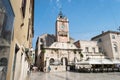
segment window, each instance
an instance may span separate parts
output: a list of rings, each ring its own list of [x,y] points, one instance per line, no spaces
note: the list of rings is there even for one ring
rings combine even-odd
[[[89,52],[89,48],[87,47],[85,47],[85,51],[88,52]]]
[[[43,42],[43,39],[40,39],[40,42]]]
[[[25,13],[26,7],[26,0],[22,0],[22,8],[21,6],[23,18],[25,17]]]
[[[100,46],[99,48],[99,52],[102,53],[103,51],[103,50]]]
[[[8,61],[6,57],[5,59],[4,57],[0,59],[0,66],[7,66]]]
[[[6,80],[7,69],[8,65],[7,67],[9,60],[8,62],[9,58],[11,44],[11,40],[13,33],[13,27],[14,15],[10,2],[10,0],[0,0],[0,66],[2,69],[2,71],[0,70],[1,73],[4,73],[3,76],[0,76],[0,80],[3,79],[1,80],[5,79]]]
[[[112,39],[115,39],[115,35],[112,35]]]
[[[3,26],[5,22],[5,10],[1,8],[0,9],[0,37],[2,34]]]
[[[27,42],[29,39],[30,31],[29,33],[30,27],[30,18],[28,24],[28,29],[27,38]]]
[[[40,44],[40,49],[43,49],[44,48],[43,43],[41,46]]]
[[[53,64],[55,60],[52,58],[50,60],[50,64]]]
[[[32,2],[33,4],[32,0],[30,0],[29,11],[30,14],[32,11]]]
[[[94,53],[96,52],[94,47],[92,48]]]
[[[116,44],[113,44],[114,51],[117,52],[118,52],[118,48]]]
[[[101,37],[99,40],[98,38],[98,42],[102,42],[102,41]]]

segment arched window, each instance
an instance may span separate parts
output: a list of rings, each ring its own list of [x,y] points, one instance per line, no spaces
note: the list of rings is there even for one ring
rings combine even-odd
[[[116,44],[113,44],[114,51],[117,52],[118,52],[118,48]]]
[[[7,66],[8,61],[7,58],[1,58],[0,61],[0,66]]]
[[[66,57],[65,58],[61,58],[61,63],[63,66],[63,59],[65,59],[65,65],[68,65],[68,61]]]
[[[50,60],[50,64],[53,64],[55,60],[52,58]]]

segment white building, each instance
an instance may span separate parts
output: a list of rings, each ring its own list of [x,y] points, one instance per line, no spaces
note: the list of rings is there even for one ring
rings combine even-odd
[[[89,41],[83,40],[79,40],[74,43],[77,47],[81,49],[81,53],[83,54],[83,59],[85,60],[89,58],[95,59],[98,58],[104,58],[105,56],[101,53],[99,52],[99,48],[97,42],[98,41]]]
[[[85,66],[85,64],[90,65],[99,65],[99,66],[101,65],[110,66],[108,67],[112,66],[116,67],[116,66],[120,65],[120,32],[110,31],[106,31],[108,32],[102,32],[102,34],[96,36],[91,39],[91,41],[79,40],[74,43],[77,47],[81,49],[81,53],[83,54],[83,57],[81,62],[78,62],[77,66],[80,66],[84,64]]]
[[[93,41],[97,41],[99,49],[99,51],[104,53],[104,55],[105,55],[112,60],[113,60],[113,61],[115,64],[120,63],[120,32],[112,31],[108,31],[106,32],[102,32],[102,34],[96,36],[91,39]]]

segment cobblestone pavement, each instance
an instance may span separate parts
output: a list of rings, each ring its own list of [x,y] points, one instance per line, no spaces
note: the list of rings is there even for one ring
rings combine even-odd
[[[37,72],[33,72],[35,73],[31,73],[30,80],[120,80],[120,72],[116,72],[102,73],[83,73],[69,72],[59,72],[49,73]]]

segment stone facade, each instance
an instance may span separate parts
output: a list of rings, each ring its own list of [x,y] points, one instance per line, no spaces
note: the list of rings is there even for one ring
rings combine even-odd
[[[112,31],[106,31],[108,32],[104,32],[101,34],[92,38],[92,39],[90,40],[97,41],[99,49],[99,51],[104,53],[107,57],[113,60],[116,59],[120,60],[120,32]]]
[[[119,51],[120,45],[120,34],[119,32],[109,31],[103,33],[97,36],[92,38],[91,41],[79,40],[75,42],[73,41],[75,40],[70,37],[69,36],[69,22],[67,18],[68,17],[63,16],[62,12],[60,12],[58,16],[55,24],[56,26],[56,36],[48,34],[45,34],[38,37],[36,44],[36,64],[39,68],[41,70],[45,72],[47,72],[66,71],[70,65],[76,69],[83,68],[90,68],[95,67],[95,65],[100,67],[104,67],[104,65],[107,66],[105,65],[113,66],[117,64],[120,64],[120,59],[119,61],[120,55]]]
[[[105,56],[101,53],[99,52],[99,48],[97,42],[98,41],[87,41],[83,40],[79,40],[74,43],[77,47],[81,49],[81,53],[83,54],[83,60],[85,60],[89,58],[95,59],[98,58],[102,58],[100,57],[104,58]]]
[[[41,49],[44,47],[48,47],[53,43],[57,40],[56,39],[54,35],[46,34],[44,34],[40,36],[37,38],[36,46],[35,55],[35,64],[36,66],[40,66],[39,62],[40,64],[40,57]]]
[[[26,80],[29,67],[30,62],[31,62],[29,58],[29,50],[32,46],[32,39],[34,35],[33,25],[34,17],[34,0],[0,0],[0,58],[0,59],[4,58],[3,59],[7,58],[7,63],[6,67],[4,64],[6,70],[5,70],[4,74],[6,79],[2,79],[0,76],[0,80]],[[4,9],[3,12],[1,9]],[[1,45],[1,43],[2,43],[4,44]],[[2,54],[1,52],[2,50]],[[5,59],[4,61],[6,61]]]
[[[66,71],[67,67],[68,66],[74,63],[75,62],[80,61],[80,49],[79,49],[73,44],[74,40],[75,39],[69,38],[69,28],[68,19],[64,16],[63,16],[62,12],[60,12],[57,18],[56,22],[55,26],[56,24],[56,36],[48,34],[44,34],[44,35],[38,37],[36,44],[36,64],[39,68],[41,70],[45,72],[48,72],[50,68],[50,72],[62,71]]]
[[[70,43],[64,43],[58,42],[54,42],[50,47],[42,49],[46,51],[41,51],[41,54],[40,59],[41,57],[40,61],[41,63],[40,64],[41,68],[49,66],[54,66],[59,65],[57,66],[62,66],[65,68],[63,68],[66,72],[66,68],[69,64],[70,65],[76,61],[74,60],[80,61],[80,56],[79,51],[81,51],[77,48],[76,47],[74,44]],[[60,71],[61,70],[57,70],[55,71]],[[48,60],[48,65],[47,63]],[[52,70],[54,71],[56,70]],[[62,69],[61,71],[63,71]],[[64,60],[66,61],[63,61]]]
[[[67,18],[67,17],[64,16],[61,11],[60,12],[57,18],[56,23],[56,34],[57,42],[69,42],[69,22]]]
[[[82,49],[81,52],[83,55],[83,56],[82,60],[75,66],[80,67],[84,67],[80,65],[83,64],[85,64],[83,65],[88,64],[85,66],[92,65],[111,65],[109,66],[113,65],[116,66],[120,64],[120,53],[119,55],[120,49],[119,51],[120,45],[120,41],[119,43],[120,38],[120,34],[119,32],[111,31],[106,31],[108,32],[103,32],[103,33],[92,38],[91,41],[79,40],[74,43],[78,48]]]

